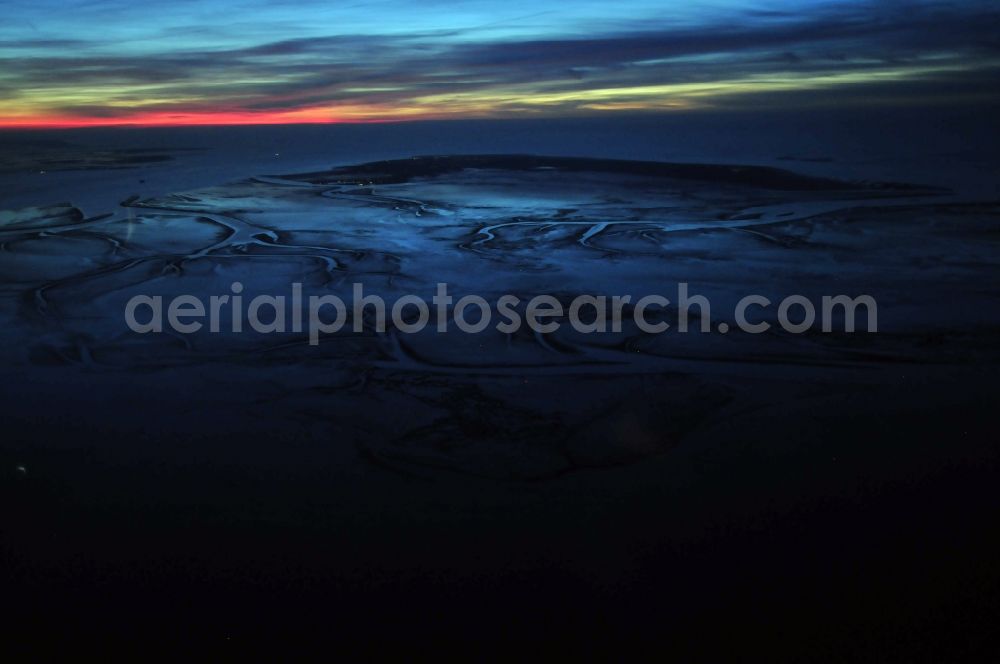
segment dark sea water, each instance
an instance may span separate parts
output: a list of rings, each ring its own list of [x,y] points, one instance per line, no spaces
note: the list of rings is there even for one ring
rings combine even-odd
[[[993,113],[938,109],[905,112],[876,109],[860,111],[777,113],[740,113],[536,120],[432,122],[362,125],[308,125],[247,127],[119,128],[0,133],[0,155],[5,163],[32,151],[32,144],[63,142],[84,151],[91,149],[150,150],[172,155],[172,160],[109,174],[103,170],[58,173],[25,168],[0,170],[0,208],[10,208],[69,200],[91,214],[107,212],[129,195],[158,195],[231,181],[255,175],[302,172],[380,159],[405,158],[413,155],[516,153],[703,163],[739,163],[777,166],[811,174],[858,179],[917,181],[943,185],[974,197],[999,196],[997,156],[1000,141]]]

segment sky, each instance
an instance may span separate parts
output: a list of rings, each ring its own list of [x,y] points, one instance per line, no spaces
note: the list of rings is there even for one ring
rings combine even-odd
[[[942,104],[954,106],[995,103],[1000,96],[1000,1],[943,2],[939,0],[718,0],[711,2],[677,2],[669,0],[417,0],[177,0],[137,3],[132,0],[3,0],[3,21],[0,25],[0,127],[46,126],[232,124],[316,122],[366,122],[453,118],[555,117],[633,112],[678,112]]]

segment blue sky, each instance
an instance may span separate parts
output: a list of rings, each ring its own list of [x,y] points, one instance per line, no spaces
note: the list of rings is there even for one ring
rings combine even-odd
[[[341,3],[297,0],[188,0],[139,4],[117,0],[5,0],[0,36],[0,125],[60,124],[345,121],[397,120],[450,117],[505,117],[632,112],[658,112],[877,104],[978,104],[995,102],[1000,58],[1000,13],[995,2],[783,0],[695,2],[627,1],[475,0],[465,2],[380,0]]]

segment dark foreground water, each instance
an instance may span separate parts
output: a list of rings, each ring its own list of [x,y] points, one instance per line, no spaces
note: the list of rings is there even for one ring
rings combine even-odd
[[[577,654],[618,653],[643,645],[662,655],[764,652],[773,657],[955,660],[995,648],[998,592],[996,382],[1000,288],[995,157],[972,123],[919,115],[890,126],[876,118],[792,118],[780,125],[758,117],[679,124],[664,119],[364,127],[66,132],[6,136],[0,238],[2,377],[0,468],[4,602],[14,613],[3,628],[16,639],[78,635],[159,641],[206,641],[227,648],[267,641],[325,640],[328,655],[483,643],[495,653],[526,643]],[[310,343],[306,330],[137,333],[125,324],[125,304],[136,295],[207,298],[232,292],[238,281],[244,297],[290,295],[291,284],[350,302],[354,283],[391,303],[410,293],[429,301],[440,281],[456,296],[519,297],[550,294],[566,306],[580,294],[675,297],[680,281],[712,302],[705,333],[649,333],[628,319],[621,329],[585,335],[565,325],[552,333],[379,328],[370,317]],[[771,299],[870,294],[878,303],[878,333],[858,332],[784,332],[772,306],[754,317],[773,326],[765,335],[739,331],[733,308],[749,293]],[[525,157],[405,160],[330,171],[332,165],[444,152],[536,153],[685,162],[671,166]],[[676,301],[660,313],[673,323]]]

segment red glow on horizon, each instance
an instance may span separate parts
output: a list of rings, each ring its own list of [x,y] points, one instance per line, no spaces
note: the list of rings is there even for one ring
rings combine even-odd
[[[237,112],[182,113],[170,112],[141,113],[118,117],[91,117],[60,115],[50,115],[38,117],[5,117],[0,114],[0,129],[63,129],[97,127],[161,127],[184,126],[241,125],[374,123],[392,121],[388,118],[365,117],[337,118],[327,109],[302,109],[300,110],[257,113]]]

